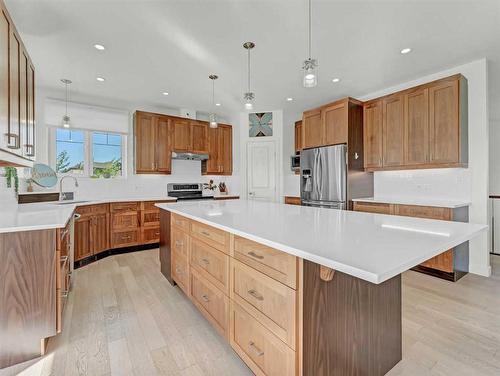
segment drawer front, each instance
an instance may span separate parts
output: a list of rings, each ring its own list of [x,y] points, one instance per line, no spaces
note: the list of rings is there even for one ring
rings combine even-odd
[[[231,332],[230,336],[231,346],[245,362],[255,374],[260,375],[287,376],[296,374],[295,352],[286,345],[263,326],[255,319],[235,303],[231,302]]]
[[[160,229],[161,228],[158,227],[154,228],[148,228],[142,229],[142,232],[141,243],[154,243],[159,242],[160,234]]]
[[[278,250],[252,241],[241,237],[235,236],[234,245],[234,258],[287,285],[294,289],[297,287],[297,282],[298,262],[296,257]]]
[[[192,221],[191,224],[191,232],[192,236],[204,241],[212,246],[225,253],[229,253],[229,249],[230,237],[229,233],[204,224],[198,222]]]
[[[229,298],[217,288],[205,279],[195,270],[191,269],[191,284],[190,288],[191,292],[191,297],[193,301],[204,315],[215,327],[221,334],[222,336],[227,337],[229,320]]]
[[[230,297],[244,308],[262,324],[293,349],[295,349],[296,308],[296,291],[285,285],[236,260],[232,260],[231,265],[231,276],[232,280]]]
[[[197,268],[202,276],[208,279],[213,284],[227,294],[229,294],[229,286],[228,282],[229,278],[229,256],[197,239],[192,239],[191,243],[190,262],[191,266]]]
[[[419,265],[451,273],[454,269],[454,257],[453,250],[448,250],[439,255],[432,258]]]
[[[138,203],[136,202],[117,202],[115,203],[111,203],[110,205],[110,209],[112,213],[120,212],[124,212],[137,211],[139,207]]]
[[[187,296],[189,293],[188,286],[189,280],[188,260],[181,256],[173,249],[171,260],[171,273],[172,277],[177,283]]]
[[[137,213],[132,212],[132,213],[128,212],[130,213],[114,213],[112,217],[112,223],[113,223],[112,227],[114,230],[129,229],[134,229],[138,227],[139,227],[139,223]]]
[[[109,204],[108,203],[104,204],[92,205],[92,214],[105,214],[109,212]]]
[[[139,232],[140,231],[137,230],[133,231],[129,231],[113,232],[112,234],[112,238],[113,248],[127,246],[129,246],[137,244],[139,240]]]
[[[378,203],[356,202],[354,202],[354,211],[382,214],[393,214],[392,204]]]
[[[157,201],[145,201],[141,202],[141,210],[160,210],[159,208],[155,206],[155,204],[160,203],[164,203],[173,202],[171,201],[165,201],[159,200]]]
[[[172,228],[171,237],[171,248],[176,251],[183,257],[187,260],[188,260],[188,250],[189,236],[185,233],[174,228]]]
[[[78,206],[76,209],[76,213],[81,215],[83,216],[92,214],[93,208],[96,205],[86,205],[84,206]]]
[[[171,223],[186,232],[189,233],[190,229],[190,220],[187,218],[181,216],[174,213],[172,213],[171,218],[172,219]]]
[[[155,211],[142,211],[141,227],[142,226],[150,227],[159,226],[160,220],[160,214],[159,210]]]
[[[410,205],[396,205],[396,215],[406,216],[424,218],[434,219],[451,220],[451,209],[447,208],[435,207],[422,206]]]

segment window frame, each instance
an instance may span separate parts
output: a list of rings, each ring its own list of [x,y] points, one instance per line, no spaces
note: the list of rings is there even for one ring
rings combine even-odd
[[[97,180],[101,178],[93,178],[93,134],[97,133],[113,134],[121,136],[121,148],[122,170],[122,175],[111,177],[108,179],[122,179],[127,177],[127,134],[118,132],[99,130],[93,130],[78,128],[70,128],[70,130],[83,132],[84,138],[83,144],[84,148],[84,163],[83,174],[65,173],[60,173],[56,171],[58,177],[68,176],[72,176],[76,178],[89,178]],[[55,170],[57,157],[56,153],[57,145],[56,137],[57,129],[66,129],[62,127],[51,127],[50,130],[49,155],[49,162],[52,168]]]

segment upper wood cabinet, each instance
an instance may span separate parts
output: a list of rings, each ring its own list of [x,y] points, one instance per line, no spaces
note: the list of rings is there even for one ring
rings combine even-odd
[[[364,121],[365,137],[365,170],[381,170],[448,167],[466,167],[468,160],[467,90],[467,81],[462,75],[457,75],[425,84],[365,103]],[[378,126],[379,113],[374,108],[374,103],[381,103],[383,108],[382,114],[382,127]],[[381,145],[379,139],[383,140]]]
[[[217,128],[209,128],[208,133],[208,149],[209,159],[202,162],[202,175],[232,175],[232,127],[224,124],[219,124]]]
[[[1,13],[0,18],[0,149],[13,155],[23,157],[19,160],[33,160],[35,153],[35,146],[34,129],[35,125],[34,96],[34,67],[15,27],[5,7],[4,3],[0,2]]]
[[[160,114],[137,111],[134,115],[134,127],[135,173],[140,174],[170,174],[172,170],[172,152],[187,152],[209,154],[209,159],[201,163],[201,174],[222,175],[232,175],[232,126],[220,123],[218,128],[213,129],[209,128],[208,122],[195,120]]]
[[[383,101],[383,128],[382,132],[383,146],[383,166],[401,166],[404,162],[404,155],[403,151],[404,141],[404,98],[401,94],[396,96],[385,98]]]
[[[324,145],[334,145],[348,142],[348,102],[344,101],[325,106],[321,111],[322,119],[322,124],[324,135]]]
[[[364,117],[363,115],[364,127],[363,131],[364,139],[364,164],[365,168],[382,167],[382,159],[383,139],[382,135],[383,129],[383,116],[382,101],[374,101],[364,105]]]
[[[322,146],[324,137],[323,138],[324,133],[321,120],[321,109],[316,109],[310,111],[304,112],[302,122],[302,140],[304,149],[309,148],[315,147]]]
[[[295,150],[296,152],[301,151],[303,147],[302,140],[302,120],[298,120],[300,121],[295,122]]]

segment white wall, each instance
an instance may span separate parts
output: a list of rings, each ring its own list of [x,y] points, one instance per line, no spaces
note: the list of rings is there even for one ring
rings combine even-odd
[[[240,193],[242,197],[247,197],[247,143],[254,141],[267,141],[271,140],[275,141],[276,151],[276,170],[278,175],[276,178],[276,199],[278,202],[283,194],[283,110],[263,110],[259,109],[251,112],[273,112],[273,137],[253,138],[249,138],[249,112],[241,112],[239,115],[239,143],[240,167]]]
[[[491,119],[490,122],[490,132],[489,136],[490,154],[490,159],[489,163],[490,169],[490,194],[494,194],[499,195],[500,193],[500,127],[500,119]]]
[[[81,103],[97,106],[102,106],[129,111],[129,116],[127,144],[127,178],[103,179],[79,178],[79,186],[76,191],[78,198],[104,198],[119,195],[137,194],[154,195],[166,195],[166,187],[169,182],[191,183],[205,182],[212,178],[215,182],[225,181],[230,193],[238,194],[240,190],[239,177],[239,142],[238,115],[226,118],[221,117],[218,121],[233,124],[233,168],[234,172],[232,176],[201,176],[201,162],[193,161],[176,160],[172,161],[172,175],[134,175],[133,135],[133,112],[137,109],[179,116],[179,110],[161,106],[150,106],[141,104],[133,105],[122,103],[116,103],[111,100],[102,100],[98,98],[81,98]],[[45,98],[61,98],[61,93],[39,89],[36,93],[36,111],[37,117],[36,140],[36,161],[42,163],[49,163],[49,127],[44,124],[45,113],[44,109],[45,103]],[[5,200],[12,202],[16,199],[13,192],[0,185],[0,201]],[[25,183],[21,182],[19,191],[24,191],[26,187]],[[71,182],[67,182],[65,186],[68,190],[72,188]],[[204,114],[199,114],[198,118],[203,118]],[[18,172],[23,175],[23,168]],[[50,190],[58,190],[57,186]],[[43,188],[34,188],[39,191]],[[0,180],[6,180],[2,176]]]

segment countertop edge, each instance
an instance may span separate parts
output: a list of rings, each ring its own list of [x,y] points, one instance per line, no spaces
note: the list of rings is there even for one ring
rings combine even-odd
[[[402,199],[376,198],[372,197],[373,198],[360,198],[352,199],[353,202],[377,203],[394,204],[403,205],[426,206],[433,207],[454,208],[467,207],[471,205],[471,202],[458,202],[451,202],[441,201],[443,202],[436,201],[416,200],[412,201],[411,199],[406,200]]]

